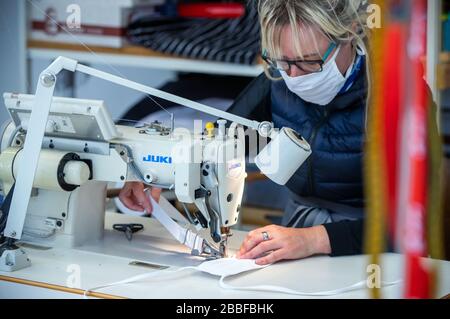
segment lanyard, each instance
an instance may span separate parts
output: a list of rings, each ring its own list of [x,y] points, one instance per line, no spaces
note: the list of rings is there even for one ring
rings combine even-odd
[[[357,56],[350,75],[343,87],[339,93],[340,94],[347,92],[351,87],[354,83],[362,67],[362,65],[365,59],[363,55],[357,55]]]

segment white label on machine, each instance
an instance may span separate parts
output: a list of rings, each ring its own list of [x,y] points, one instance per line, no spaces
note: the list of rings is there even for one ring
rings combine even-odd
[[[77,132],[76,131],[73,125],[72,121],[69,116],[55,115],[49,115],[46,129],[46,133],[69,133],[73,134]],[[30,117],[30,113],[19,113],[18,115],[23,126],[26,130]]]
[[[230,177],[237,178],[242,174],[243,166],[242,168],[242,163],[239,161],[230,161],[227,163],[228,167],[228,173]]]

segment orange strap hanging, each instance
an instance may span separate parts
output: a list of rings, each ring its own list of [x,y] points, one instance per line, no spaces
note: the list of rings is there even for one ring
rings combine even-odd
[[[385,50],[384,33],[385,35],[384,25],[386,22],[386,0],[377,0],[372,2],[381,8],[381,12],[383,19],[383,27],[379,29],[374,29],[371,38],[371,74],[370,81],[371,85],[370,98],[370,103],[367,110],[368,114],[368,121],[367,142],[365,150],[364,169],[364,178],[366,197],[366,212],[367,212],[365,228],[365,252],[371,255],[370,264],[380,265],[380,260],[379,255],[384,251],[385,245],[385,214],[387,209],[385,189],[387,189],[385,176],[386,172],[382,126],[383,110],[383,100],[382,96],[383,88],[383,75],[382,73]],[[379,288],[372,288],[371,293],[373,298],[381,298],[381,293]]]

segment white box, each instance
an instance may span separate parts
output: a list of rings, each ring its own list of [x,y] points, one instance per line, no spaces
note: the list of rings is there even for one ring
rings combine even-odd
[[[160,5],[164,3],[164,0],[34,0],[29,3],[29,39],[42,41],[82,45],[80,44],[119,48],[122,47],[127,43],[126,38],[126,29],[130,13],[133,7],[144,5]]]

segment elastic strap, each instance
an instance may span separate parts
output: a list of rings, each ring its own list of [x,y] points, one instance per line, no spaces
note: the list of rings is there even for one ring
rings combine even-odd
[[[356,283],[350,286],[333,290],[326,291],[312,292],[303,292],[279,286],[269,285],[262,285],[241,287],[237,287],[224,283],[226,277],[221,277],[219,283],[220,287],[224,289],[231,290],[251,291],[255,291],[274,292],[287,294],[291,295],[308,296],[333,296],[348,292],[362,289],[367,287],[367,282],[364,280]],[[402,280],[390,282],[383,282],[380,284],[384,287],[387,287],[399,284]]]
[[[185,267],[174,270],[166,270],[156,271],[135,276],[119,281],[95,287],[85,290],[84,295],[85,300],[88,296],[88,294],[93,291],[110,287],[118,286],[132,283],[137,282],[142,282],[149,279],[162,276],[166,274],[172,274],[187,270],[199,270],[195,267],[191,266],[192,267]]]
[[[221,276],[219,282],[219,286],[224,289],[228,290],[245,291],[259,291],[281,293],[292,295],[307,296],[333,296],[348,292],[362,289],[367,287],[367,281],[364,280],[356,283],[350,286],[333,290],[314,292],[303,292],[284,287],[272,285],[261,285],[241,287],[236,287],[225,283],[225,279],[229,276]],[[198,267],[194,267],[185,267],[174,270],[169,270],[157,271],[136,276],[120,281],[88,289],[84,292],[84,298],[87,298],[88,293],[97,290],[110,287],[128,284],[135,282],[139,282],[168,274],[172,274],[187,270],[191,270],[200,271]],[[403,280],[396,280],[398,281],[386,282],[382,282],[381,287],[387,287],[399,284]]]

